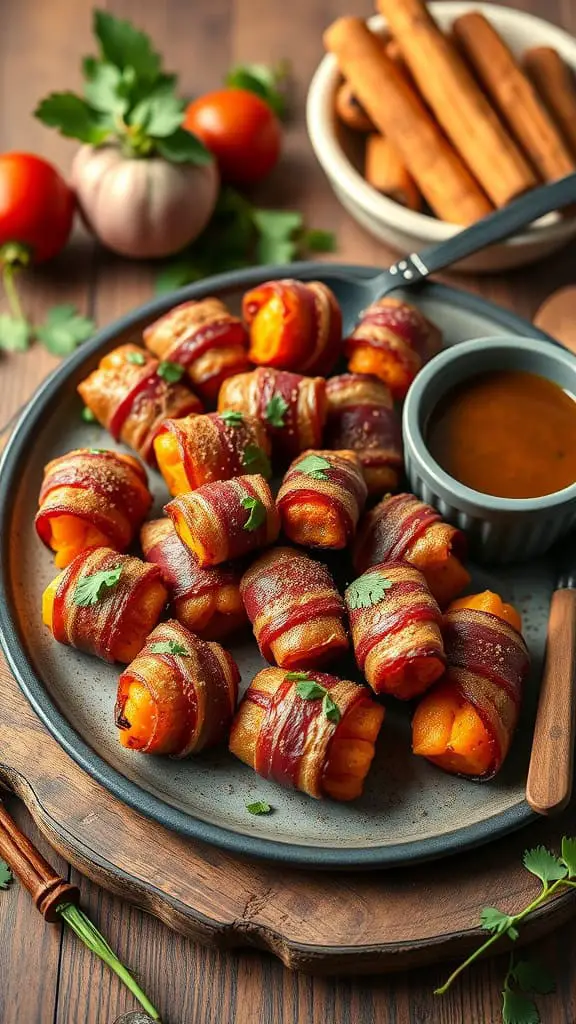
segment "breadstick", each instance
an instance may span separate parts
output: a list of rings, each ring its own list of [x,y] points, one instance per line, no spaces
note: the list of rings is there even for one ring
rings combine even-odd
[[[523,64],[534,86],[560,129],[573,157],[576,158],[576,88],[571,71],[556,50],[550,47],[535,47],[524,53]]]
[[[371,134],[366,141],[365,166],[365,177],[368,183],[388,197],[408,208],[417,211],[422,208],[422,198],[414,180],[407,169],[394,145],[384,136],[377,134]]]

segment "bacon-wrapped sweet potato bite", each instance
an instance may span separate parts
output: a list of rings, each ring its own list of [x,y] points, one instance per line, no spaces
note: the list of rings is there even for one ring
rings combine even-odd
[[[326,381],[321,377],[308,377],[271,368],[258,367],[255,371],[230,378],[221,386],[218,402],[218,411],[235,410],[263,421],[272,441],[274,453],[284,460],[292,459],[303,450],[320,447],[326,415]]]
[[[221,413],[213,413],[166,421],[156,439],[154,445],[158,465],[170,492],[174,496],[197,488],[213,481],[230,479],[237,476],[258,473],[268,479],[272,473],[269,460],[271,447],[265,427],[259,420],[234,410],[226,410]]]
[[[175,621],[168,621],[157,626],[148,637],[142,650],[120,676],[114,718],[119,732],[119,741],[125,747],[145,753],[183,758],[198,753],[223,741],[227,736],[236,705],[240,678],[238,668],[230,655],[218,644],[205,642]]]
[[[400,559],[415,565],[422,572],[433,595],[441,607],[445,606],[470,583],[470,576],[460,560],[465,553],[465,537],[461,531],[444,521],[436,510],[410,493],[386,497],[362,518],[358,529],[353,552],[354,568],[360,574],[372,566],[385,561]]]
[[[358,457],[354,451],[323,451],[307,451],[293,462],[285,476],[277,497],[277,503],[283,530],[292,542],[305,546],[332,549],[343,549],[348,545],[354,535],[359,517],[367,497],[367,489]]]
[[[529,669],[529,653],[520,631],[522,621],[516,610],[490,591],[455,601],[445,614],[443,630],[447,662],[446,676],[419,702],[412,723],[413,752],[449,772],[479,779],[491,778],[499,771],[508,752],[519,714],[523,685]]]
[[[295,788],[315,798],[327,797],[342,801],[352,800],[360,796],[374,756],[375,744],[384,716],[384,708],[374,702],[365,687],[322,673],[287,673],[278,667],[263,670],[253,679],[237,712],[230,736],[230,751],[260,775],[283,786]]]
[[[380,496],[386,492],[396,489],[403,464],[401,432],[390,391],[386,385],[376,377],[365,374],[348,373],[330,378],[326,383],[327,419],[324,437],[325,446],[335,450],[350,449],[355,451],[360,459],[369,494]]]
[[[440,628],[442,619],[440,611],[420,571],[406,562],[394,561],[375,566],[355,580],[347,589],[345,595],[357,663],[373,690],[378,694],[387,693],[401,699],[407,700],[425,691],[443,674],[445,667],[444,647]]]
[[[375,302],[364,311],[358,324],[345,343],[345,349],[349,362],[349,370],[355,373],[372,374],[380,378],[390,389],[395,400],[402,399],[421,367],[440,350],[442,339],[441,331],[415,307],[398,298],[386,297]]]
[[[290,279],[263,283],[245,294],[243,300],[243,316],[250,329],[249,358],[253,363],[301,373],[326,375],[330,372],[340,355],[342,338],[342,314],[336,298],[327,286],[318,281],[304,282]]]
[[[232,633],[248,621],[240,593],[242,566],[237,563],[230,563],[211,568],[200,568],[196,557],[179,539],[170,519],[160,519],[143,524],[140,536],[141,544],[145,559],[159,567],[169,593],[173,614],[183,626],[207,640],[218,640]]]
[[[98,657],[109,662],[130,662],[143,647],[146,637],[158,622],[168,597],[159,569],[154,565],[146,564],[137,558],[120,554],[108,548],[100,547],[82,552],[69,565],[44,591],[42,602],[43,620],[57,641]]]
[[[288,547],[278,547],[261,555],[244,574],[241,583],[241,593],[248,616],[253,626],[255,637],[263,657],[287,669],[309,668],[334,659],[349,647],[344,625],[345,613],[344,604],[327,568],[301,552]]]
[[[55,566],[65,568],[79,553],[88,548],[103,546],[122,552],[129,546],[152,503],[152,497],[148,489],[146,473],[140,463],[131,456],[111,451],[92,449],[76,449],[46,464],[39,500],[39,509],[34,520],[40,539],[55,552]]]
[[[116,440],[120,440],[137,452],[148,464],[155,465],[153,442],[164,420],[202,412],[201,402],[180,380],[184,370],[174,363],[159,362],[138,346],[126,343],[100,359],[99,367],[78,385],[78,391],[87,406],[98,420]]]
[[[170,517],[180,540],[196,557],[201,568],[219,565],[225,562],[251,553],[274,542],[280,532],[280,522],[278,513],[268,485],[261,475],[251,475],[205,485],[192,492],[179,495],[165,506],[165,511]]]
[[[230,313],[222,301],[212,296],[198,301],[189,301],[174,308],[146,328],[143,335],[146,346],[160,359],[176,363],[184,367],[194,390],[207,402],[214,402],[223,381],[228,377],[242,372],[250,367],[247,353],[248,335],[245,327],[240,319]]]

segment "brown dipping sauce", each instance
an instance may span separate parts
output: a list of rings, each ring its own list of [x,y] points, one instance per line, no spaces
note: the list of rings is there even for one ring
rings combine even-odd
[[[529,498],[547,495],[573,484],[576,480],[576,401],[556,383],[532,373],[517,371],[494,371],[479,375],[448,392],[434,409],[427,427],[426,440],[432,456],[446,472],[463,484],[485,494],[508,498]]]

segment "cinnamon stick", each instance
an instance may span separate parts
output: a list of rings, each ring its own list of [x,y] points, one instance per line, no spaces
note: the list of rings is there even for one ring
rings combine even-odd
[[[536,178],[528,163],[504,127],[453,44],[440,31],[422,0],[378,0],[378,6],[401,49],[403,57],[422,95],[454,146],[466,162],[495,205],[501,206],[536,184]]]
[[[421,210],[422,205],[422,198],[414,180],[408,171],[395,146],[384,136],[377,134],[371,134],[366,141],[365,164],[365,177],[368,183],[383,194],[404,206],[415,211]]]
[[[352,89],[349,82],[343,81],[339,87],[336,94],[335,105],[336,114],[345,125],[354,131],[362,133],[366,133],[374,131],[374,126],[360,102],[359,102]]]
[[[433,211],[443,220],[464,225],[474,222],[490,212],[492,206],[460,158],[447,141],[420,98],[396,64],[385,53],[379,40],[359,18],[344,17],[332,24],[324,34],[325,47],[335,55],[342,73],[379,131],[390,139]]]
[[[531,81],[560,130],[573,158],[576,158],[576,88],[573,74],[556,50],[550,47],[535,47],[525,52],[523,59],[523,65]]]
[[[523,72],[510,49],[491,24],[481,13],[474,11],[455,19],[452,27],[456,41],[475,71],[480,81],[513,134],[545,181],[552,181],[571,173],[575,168],[575,164],[558,130],[551,119],[528,78]]]

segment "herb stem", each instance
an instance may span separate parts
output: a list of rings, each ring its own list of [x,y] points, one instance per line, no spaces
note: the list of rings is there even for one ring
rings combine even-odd
[[[14,278],[17,266],[8,262],[4,262],[2,270],[2,276],[4,289],[12,315],[19,320],[25,321],[25,317],[16,286]]]
[[[563,878],[557,880],[550,886],[544,883],[541,891],[535,899],[525,908],[517,914],[510,917],[509,927],[514,927],[564,886],[576,887],[575,883]],[[505,932],[495,932],[462,963],[454,971],[443,985],[434,991],[434,995],[444,995],[458,976],[500,939]]]
[[[128,970],[115,954],[102,935],[80,908],[72,904],[63,904],[57,908],[59,913],[69,926],[87,947],[105,963],[122,981],[144,1009],[154,1021],[160,1021],[160,1015]]]

